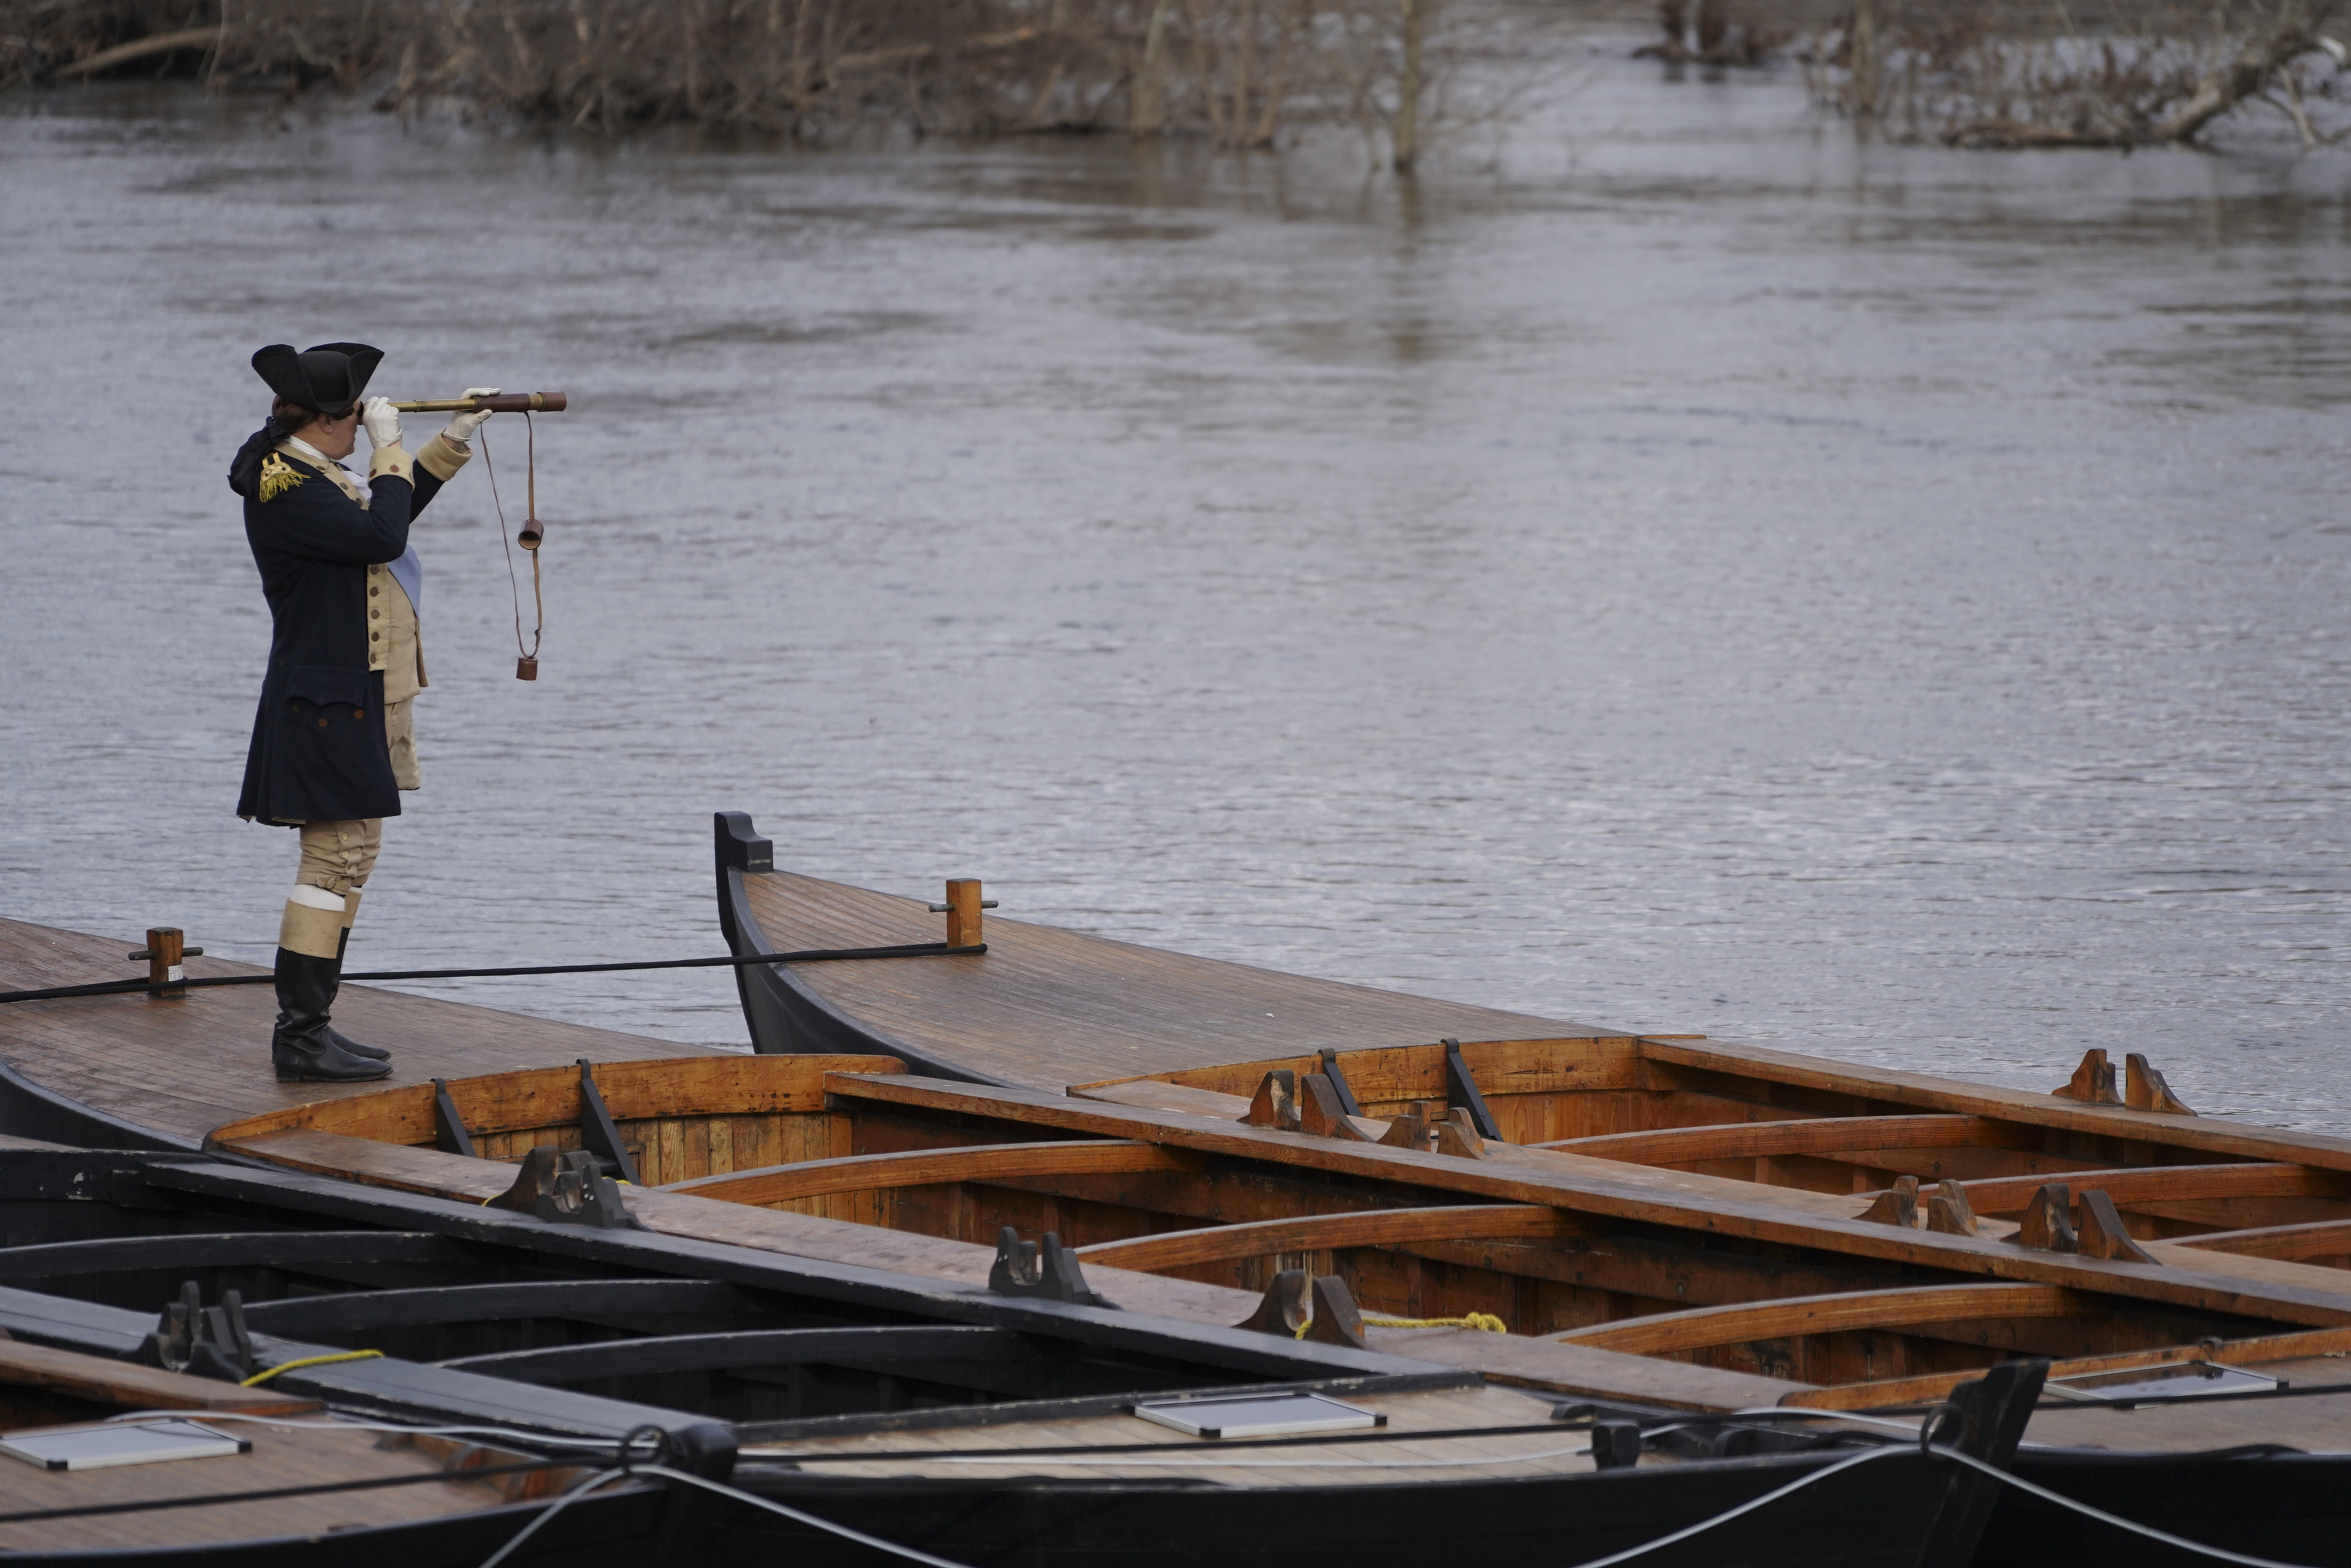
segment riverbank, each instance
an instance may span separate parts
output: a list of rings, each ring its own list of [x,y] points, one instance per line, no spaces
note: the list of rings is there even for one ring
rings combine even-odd
[[[130,76],[200,79],[212,90],[332,91],[401,115],[487,115],[517,123],[615,133],[686,123],[825,143],[886,127],[925,135],[1090,134],[1202,138],[1227,148],[1267,149],[1304,127],[1346,126],[1378,162],[1409,170],[1450,135],[1573,88],[1579,72],[1560,68],[1563,37],[1649,32],[1631,51],[1674,74],[1794,66],[1812,101],[1871,138],[1975,148],[2130,147],[2200,142],[2287,128],[2305,151],[2351,137],[2351,80],[2338,0],[2124,0],[2078,25],[2065,7],[1987,0],[1906,8],[1889,0],[1616,0],[1564,10],[1504,0],[988,0],[951,7],[907,0],[511,0],[492,8],[394,0],[356,8],[325,0],[0,0],[0,89]]]

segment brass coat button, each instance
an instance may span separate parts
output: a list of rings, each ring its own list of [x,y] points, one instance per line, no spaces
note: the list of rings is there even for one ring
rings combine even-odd
[[[355,708],[353,711],[353,716],[355,719],[364,718],[365,715],[365,710],[361,708]]]
[[[329,718],[322,716],[317,720],[318,727],[324,727],[329,725]]]

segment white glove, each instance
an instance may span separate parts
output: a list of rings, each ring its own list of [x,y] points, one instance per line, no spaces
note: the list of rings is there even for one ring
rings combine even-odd
[[[381,449],[400,444],[402,434],[400,415],[387,398],[373,397],[366,400],[363,406],[362,422],[373,448]]]
[[[465,444],[481,425],[493,415],[487,411],[455,413],[441,434],[446,440],[460,444]],[[496,395],[501,389],[492,387],[467,388],[463,395],[470,399]]]

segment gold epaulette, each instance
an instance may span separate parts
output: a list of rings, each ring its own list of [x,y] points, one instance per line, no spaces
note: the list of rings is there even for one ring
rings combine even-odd
[[[264,458],[259,476],[259,499],[266,503],[305,481],[306,476],[277,453],[271,453]]]

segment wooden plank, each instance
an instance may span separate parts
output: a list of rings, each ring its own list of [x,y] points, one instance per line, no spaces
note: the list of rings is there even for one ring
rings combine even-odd
[[[500,1195],[513,1186],[517,1167],[491,1160],[469,1158],[426,1147],[385,1144],[305,1128],[262,1134],[223,1145],[229,1152],[249,1155],[285,1166],[392,1188],[476,1202]]]
[[[1510,1204],[1447,1206],[1316,1215],[1156,1234],[1078,1249],[1081,1261],[1107,1263],[1132,1270],[1155,1271],[1228,1260],[1270,1256],[1277,1253],[1401,1244],[1413,1241],[1546,1238],[1570,1233],[1574,1228],[1555,1209],[1541,1206]]]
[[[2249,1368],[2309,1356],[2341,1356],[2351,1352],[2351,1330],[2323,1330],[2230,1341],[2214,1349],[2202,1343],[2053,1361],[2048,1375],[2051,1379],[2208,1362]],[[1945,1398],[1959,1384],[1981,1375],[1979,1370],[1972,1370],[1802,1391],[1781,1399],[1785,1406],[1827,1409],[1864,1410],[1936,1403]]]
[[[2144,1203],[2193,1199],[2262,1197],[2346,1197],[2347,1185],[2341,1175],[2289,1163],[2261,1161],[2100,1168],[2072,1180],[2073,1186],[2099,1186],[2121,1207],[2129,1208]],[[1979,1213],[2012,1213],[2025,1207],[2047,1178],[2037,1175],[1963,1181],[1971,1207]]]
[[[1603,1031],[1533,1017],[1290,975],[1135,946],[999,916],[987,921],[987,953],[976,957],[831,962],[798,967],[792,979],[873,1035],[1042,1090],[1232,1063],[1236,1056],[1430,1044],[1448,1035],[1468,1040],[1600,1035]],[[937,940],[938,927],[925,903],[778,871],[743,875],[746,897],[769,951]]]
[[[341,1531],[425,1521],[501,1507],[517,1478],[468,1480],[462,1470],[443,1470],[448,1450],[429,1438],[386,1441],[381,1434],[305,1422],[296,1428],[238,1420],[219,1429],[252,1442],[253,1451],[238,1458],[52,1472],[12,1460],[0,1475],[0,1513],[88,1509],[78,1515],[0,1524],[0,1551],[35,1554],[44,1561],[170,1561],[193,1556],[220,1562],[266,1560],[272,1553],[258,1542],[286,1542],[294,1552],[314,1550],[347,1558],[366,1549],[357,1541],[343,1553],[328,1545]],[[234,1493],[413,1476],[422,1483],[272,1500],[259,1504]],[[625,1521],[631,1534],[643,1529],[642,1512],[586,1497],[589,1521]],[[485,1539],[501,1540],[517,1527],[491,1520],[481,1525]],[[527,1459],[529,1455],[492,1449],[476,1463]],[[108,1511],[110,1504],[175,1503],[137,1511]],[[552,1470],[545,1482],[559,1489],[575,1478]]]
[[[2074,1291],[2022,1282],[1912,1287],[1799,1298],[1664,1313],[1551,1336],[1558,1342],[1637,1354],[1661,1355],[1761,1340],[1986,1320],[2087,1316],[2095,1310]]]
[[[993,1145],[845,1156],[662,1185],[664,1189],[683,1195],[759,1206],[826,1195],[944,1183],[1077,1175],[1198,1170],[1204,1163],[1195,1156],[1142,1141],[1058,1141]]]
[[[1991,1116],[2103,1137],[2143,1141],[2156,1147],[2206,1151],[2240,1159],[2286,1160],[2351,1172],[2351,1139],[2285,1132],[2210,1117],[2189,1119],[2124,1107],[2093,1106],[2048,1095],[1881,1069],[1863,1069],[1768,1048],[1717,1040],[1700,1047],[1659,1037],[1642,1037],[1638,1049],[1650,1061],[1742,1075],[1795,1088],[1858,1095],[1879,1102],[1928,1110]]]
[[[1248,1112],[1249,1098],[1173,1083],[1155,1079],[1138,1079],[1109,1084],[1073,1087],[1069,1092],[1074,1096],[1111,1103],[1168,1110],[1238,1121]]]
[[[1552,1340],[1466,1330],[1387,1330],[1373,1327],[1366,1332],[1370,1343],[1382,1351],[1476,1371],[1493,1383],[1554,1393],[1632,1400],[1678,1409],[1728,1411],[1771,1406],[1807,1388],[1807,1385],[1757,1375],[1625,1354]]]
[[[832,1071],[885,1074],[905,1071],[898,1059],[874,1056],[765,1057],[727,1055],[597,1063],[597,1084],[612,1116],[622,1122],[708,1115],[820,1114],[824,1109],[824,1079]],[[389,1143],[425,1145],[434,1142],[431,1086],[423,1084],[385,1088],[242,1119],[212,1130],[211,1135],[224,1143],[298,1126]],[[576,1066],[543,1067],[450,1081],[447,1090],[468,1130],[479,1138],[576,1124],[582,1110]]]
[[[2307,1326],[2351,1325],[2351,1292],[2305,1269],[2301,1282],[2035,1251],[2007,1245],[1992,1235],[1946,1235],[1859,1221],[1853,1198],[1498,1145],[1480,1160],[1458,1159],[1257,1128],[1171,1112],[1110,1105],[1015,1088],[993,1088],[901,1075],[869,1079],[837,1076],[831,1081],[837,1096],[1004,1119],[1100,1135],[1147,1138],[1201,1151],[1426,1186],[1488,1199],[1552,1205],[1563,1209],[1983,1277],[2076,1286],[2202,1311],[2240,1313]]]
[[[318,1408],[318,1402],[264,1387],[246,1389],[233,1384],[17,1341],[0,1342],[0,1384],[39,1388],[128,1409],[183,1409],[220,1411],[253,1415],[278,1415]]]
[[[2351,1218],[2214,1232],[2171,1239],[2173,1247],[2288,1260],[2351,1255]]]
[[[275,1112],[382,1092],[382,1084],[278,1083],[270,1068],[266,1045],[277,1006],[270,985],[197,989],[178,999],[158,1000],[141,993],[0,1006],[0,1061],[37,1087],[109,1116],[194,1145],[214,1128]],[[597,1061],[709,1057],[706,1049],[354,984],[342,988],[334,1016],[340,1030],[392,1051],[402,1081],[418,1086],[436,1076],[454,1080],[588,1059]],[[141,944],[135,936],[105,937],[0,919],[0,988],[33,988],[132,977],[123,954]],[[200,956],[185,960],[190,977],[267,973],[254,966]],[[568,981],[549,978],[551,998]],[[204,933],[192,931],[187,940],[203,946]]]
[[[1888,1116],[1829,1117],[1685,1128],[1552,1141],[1533,1146],[1647,1165],[1684,1164],[1723,1159],[1834,1154],[1844,1151],[2019,1146],[2033,1138],[2031,1133],[1985,1117],[1959,1114],[1917,1113]]]

